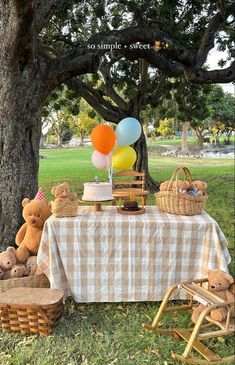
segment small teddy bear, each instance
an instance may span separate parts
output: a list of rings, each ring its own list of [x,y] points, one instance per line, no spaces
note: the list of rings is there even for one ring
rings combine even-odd
[[[3,271],[2,279],[10,279],[11,277],[11,270],[13,266],[17,263],[16,252],[15,248],[13,247],[8,247],[6,250],[0,253],[0,266],[2,273]]]
[[[205,191],[207,187],[207,183],[202,181],[192,181],[194,182],[190,183],[189,190],[191,191],[195,191],[197,192],[197,196],[203,196]]]
[[[53,186],[51,190],[51,193],[55,196],[56,200],[58,199],[62,201],[65,199],[69,201],[73,201],[77,199],[77,194],[69,191],[69,186],[67,182],[65,182],[56,186]]]
[[[178,188],[178,192],[185,194],[184,193],[187,191],[189,187],[189,182],[187,181],[179,180],[176,182],[175,180],[172,184],[172,192],[173,190],[176,194]]]
[[[208,290],[225,301],[234,302],[235,298],[234,294],[230,291],[230,287],[234,282],[233,277],[228,273],[218,269],[216,270],[208,270]],[[226,307],[223,307],[212,310],[210,313],[211,319],[221,322],[225,320],[227,316],[227,311]],[[193,308],[193,311],[191,319],[195,324],[201,313],[206,307],[202,304],[197,307]],[[231,315],[235,317],[235,307],[233,304],[232,308]]]
[[[21,264],[17,264],[13,266],[10,273],[11,274],[11,278],[20,278],[28,275],[28,269],[23,265]]]
[[[161,192],[162,191],[167,191],[169,186],[170,181],[165,181],[161,183],[159,188]]]
[[[28,276],[31,276],[36,275],[42,273],[42,271],[38,268],[37,263],[37,256],[31,256],[27,259],[26,263],[26,267],[28,270]]]
[[[52,194],[55,196],[55,200],[51,202],[51,211],[54,216],[59,217],[77,216],[78,203],[77,194],[75,193],[70,193],[68,183],[64,182],[63,184],[59,184],[58,186],[54,186],[51,190]]]

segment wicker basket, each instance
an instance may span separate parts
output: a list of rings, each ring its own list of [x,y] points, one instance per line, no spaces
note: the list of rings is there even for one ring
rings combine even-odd
[[[14,278],[0,281],[0,293],[1,293],[11,288],[18,287],[31,287],[44,288],[48,288],[50,287],[50,283],[47,277],[44,273],[43,273],[33,276],[24,277],[18,278]]]
[[[55,199],[55,201],[52,201],[51,204],[51,211],[55,217],[60,217],[58,218],[66,217],[70,217],[77,216],[78,214],[78,201],[77,199],[73,201],[72,201],[68,199]]]
[[[160,210],[169,213],[181,215],[193,215],[200,214],[205,207],[207,199],[208,199],[208,195],[194,197],[187,194],[182,194],[178,192],[178,189],[176,189],[176,192],[170,191],[170,189],[174,181],[176,182],[176,186],[178,186],[178,177],[181,171],[184,173],[184,181],[192,182],[192,176],[187,167],[180,167],[175,170],[173,174],[169,183],[167,191],[162,191],[155,194],[156,200],[156,204]]]
[[[47,335],[51,333],[57,324],[62,314],[63,308],[63,290],[40,288],[11,288],[1,295],[0,302],[0,319],[2,323],[3,331],[10,331],[24,333],[30,333],[43,335]]]

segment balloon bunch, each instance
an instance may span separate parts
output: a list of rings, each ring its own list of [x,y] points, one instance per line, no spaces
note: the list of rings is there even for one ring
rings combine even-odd
[[[91,136],[92,146],[96,149],[92,155],[92,162],[95,167],[101,169],[108,169],[110,180],[112,171],[111,173],[112,168],[119,170],[123,170],[131,168],[134,164],[136,160],[137,156],[135,150],[128,145],[135,143],[139,138],[141,134],[141,126],[138,120],[131,117],[127,117],[120,121],[117,126],[115,134],[112,128],[106,125],[99,125],[95,127],[92,131]],[[112,153],[115,142],[117,142],[117,146]]]

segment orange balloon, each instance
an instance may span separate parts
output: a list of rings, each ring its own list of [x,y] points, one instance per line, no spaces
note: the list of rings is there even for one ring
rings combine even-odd
[[[103,154],[107,154],[113,149],[116,139],[116,135],[112,128],[106,125],[98,125],[92,130],[91,137],[92,144],[94,148],[98,151]]]

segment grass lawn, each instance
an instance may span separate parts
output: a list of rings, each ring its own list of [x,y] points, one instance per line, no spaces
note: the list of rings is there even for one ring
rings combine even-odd
[[[145,365],[165,365],[182,364],[173,360],[170,355],[171,351],[182,353],[186,343],[182,340],[177,340],[169,335],[162,336],[144,330],[141,326],[142,322],[151,322],[160,303],[75,304],[71,299],[67,299],[63,318],[53,334],[47,337],[13,334],[0,332],[0,365]],[[222,159],[204,159],[164,158],[156,156],[151,156],[149,162],[151,174],[159,182],[169,178],[177,166],[188,165],[194,179],[201,179],[207,181],[209,197],[207,207],[207,212],[216,219],[228,239],[231,255],[233,251],[233,230],[232,226],[234,189],[233,185],[234,173],[234,165],[232,160]],[[77,191],[81,196],[84,182],[94,180],[95,175],[99,175],[101,180],[107,180],[106,171],[98,171],[90,161],[92,148],[82,147],[77,149],[51,150],[44,150],[40,153],[47,158],[40,160],[39,184],[46,192],[48,199],[52,198],[50,191],[52,186],[65,180],[70,182],[71,190]],[[211,349],[223,356],[233,353],[234,337],[229,336],[225,338],[210,339],[206,342]],[[190,313],[183,312],[178,314],[167,314],[164,322],[183,327],[190,323]],[[154,204],[154,199],[152,195],[147,203]],[[235,274],[234,269],[230,267],[231,273]]]

